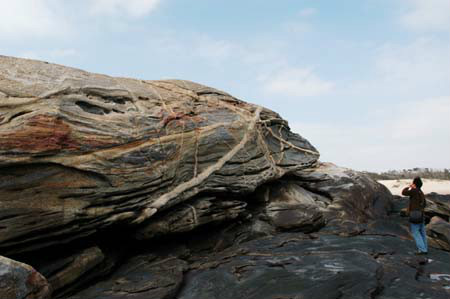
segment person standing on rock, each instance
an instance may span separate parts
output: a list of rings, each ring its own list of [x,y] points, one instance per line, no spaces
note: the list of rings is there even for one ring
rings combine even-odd
[[[424,210],[426,203],[425,196],[421,189],[423,184],[420,177],[416,177],[411,185],[407,187],[402,190],[402,195],[409,196],[409,201],[408,212],[410,225],[410,229],[413,237],[415,240],[418,251],[416,254],[420,255],[428,253],[427,237],[425,229],[424,218]]]

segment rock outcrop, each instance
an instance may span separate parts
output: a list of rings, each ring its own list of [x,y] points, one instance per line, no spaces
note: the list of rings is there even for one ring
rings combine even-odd
[[[8,293],[5,298],[45,298],[52,289],[52,298],[159,298],[163,299],[212,298],[408,298],[421,292],[431,298],[448,298],[450,291],[448,265],[450,261],[446,240],[449,211],[444,198],[428,198],[427,219],[436,216],[443,218],[443,223],[433,222],[429,224],[430,259],[414,256],[415,246],[409,233],[407,220],[400,214],[406,199],[394,199],[386,188],[362,173],[318,161],[319,153],[306,139],[290,131],[288,123],[273,111],[239,100],[224,92],[189,81],[177,80],[152,81],[110,77],[43,62],[0,56],[0,253],[30,265],[41,274],[30,280],[31,267],[15,281],[27,293]]]

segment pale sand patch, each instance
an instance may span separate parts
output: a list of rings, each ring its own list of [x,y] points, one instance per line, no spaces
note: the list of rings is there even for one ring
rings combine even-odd
[[[422,191],[426,194],[428,193],[435,192],[439,194],[450,194],[450,180],[426,179],[422,179],[423,183]],[[412,179],[402,179],[398,180],[379,180],[378,182],[386,186],[390,191],[394,195],[401,195],[401,191],[412,183]]]

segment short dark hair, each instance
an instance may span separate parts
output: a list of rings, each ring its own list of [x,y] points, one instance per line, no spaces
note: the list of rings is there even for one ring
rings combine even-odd
[[[413,183],[416,187],[420,189],[422,187],[423,183],[420,177],[415,177],[413,181]]]

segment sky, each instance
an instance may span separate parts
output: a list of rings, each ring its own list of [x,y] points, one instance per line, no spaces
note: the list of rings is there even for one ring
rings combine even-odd
[[[308,139],[321,152],[321,160],[360,170],[377,171],[418,167],[450,168],[450,0],[160,0],[0,0],[0,54],[42,60],[115,76],[130,77],[153,80],[170,78],[190,80],[223,90],[240,99],[270,108],[288,120],[291,130]]]

